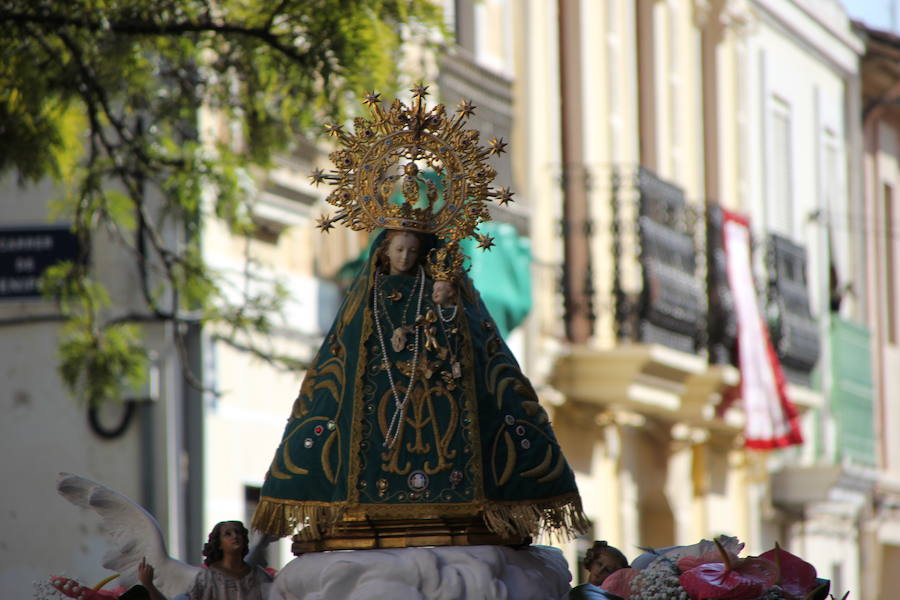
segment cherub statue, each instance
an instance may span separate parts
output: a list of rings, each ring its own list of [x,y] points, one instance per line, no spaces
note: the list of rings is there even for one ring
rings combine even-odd
[[[439,280],[434,282],[432,293],[432,300],[439,308],[450,307],[455,309],[457,294],[455,286],[451,281],[443,280]]]
[[[62,472],[57,483],[57,489],[61,496],[78,506],[91,509],[100,516],[102,526],[109,538],[111,547],[104,557],[103,567],[120,573],[119,582],[126,587],[139,582],[145,587],[152,600],[163,600],[174,597],[195,600],[266,600],[272,577],[264,568],[254,564],[262,549],[272,538],[264,538],[251,552],[247,529],[238,521],[223,521],[214,527],[203,550],[206,568],[192,566],[168,556],[159,524],[153,516],[129,498],[109,488],[83,477]]]
[[[628,560],[620,550],[610,545],[604,540],[597,540],[588,550],[582,562],[582,566],[588,571],[588,582],[575,587],[566,595],[564,600],[608,600],[620,598],[603,588],[604,581],[614,572],[628,567]]]
[[[192,586],[184,598],[191,600],[265,600],[272,580],[272,575],[259,565],[252,566],[245,561],[249,548],[249,533],[241,521],[223,521],[214,526],[203,549],[204,564],[207,568],[200,571],[195,578]],[[154,584],[154,568],[143,558],[138,568],[139,579],[149,593],[151,600],[166,600]]]

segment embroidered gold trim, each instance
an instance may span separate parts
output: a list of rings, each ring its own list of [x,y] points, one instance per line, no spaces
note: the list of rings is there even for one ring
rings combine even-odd
[[[559,457],[558,457],[556,465],[551,472],[544,476],[538,479],[538,483],[547,483],[552,481],[560,477],[564,471],[566,464],[566,460],[561,453]]]
[[[549,444],[544,458],[541,463],[531,469],[522,472],[521,476],[529,478],[539,477],[543,475],[549,470],[552,460],[553,450],[554,446]]]
[[[332,469],[330,464],[329,455],[331,448],[339,437],[338,431],[334,431],[328,437],[323,445],[321,452],[321,463],[325,477],[331,484],[335,484],[337,480],[335,473]],[[337,462],[338,463],[337,472],[339,472],[341,463],[339,454]],[[338,446],[339,450],[340,453],[340,446]]]

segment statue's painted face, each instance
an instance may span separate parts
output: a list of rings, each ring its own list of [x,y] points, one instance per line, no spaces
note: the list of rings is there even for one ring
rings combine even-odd
[[[386,252],[388,260],[390,264],[390,275],[403,274],[411,275],[415,266],[416,266],[420,251],[420,242],[418,237],[411,233],[401,232],[396,234],[391,238]]]
[[[226,522],[221,526],[220,533],[220,545],[223,552],[234,551],[239,553],[247,542],[245,539],[240,527],[236,523],[230,522]]]
[[[602,553],[598,558],[593,561],[589,570],[589,582],[599,587],[607,577],[616,571],[627,566],[622,564],[613,556],[607,553]]]
[[[433,286],[432,297],[433,302],[438,305],[444,305],[452,302],[455,296],[455,290],[453,284],[447,281],[436,281]]]

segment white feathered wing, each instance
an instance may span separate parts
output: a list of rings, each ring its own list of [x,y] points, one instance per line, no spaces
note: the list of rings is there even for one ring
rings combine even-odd
[[[101,524],[110,540],[110,547],[103,558],[103,567],[118,572],[120,584],[128,587],[138,582],[137,569],[142,558],[146,557],[147,562],[153,566],[155,571],[154,583],[163,595],[168,597],[185,593],[192,587],[194,580],[201,569],[172,558],[168,555],[160,526],[154,517],[138,504],[122,494],[84,477],[61,472],[57,484],[57,489],[61,496],[79,507],[91,509],[101,517]]]

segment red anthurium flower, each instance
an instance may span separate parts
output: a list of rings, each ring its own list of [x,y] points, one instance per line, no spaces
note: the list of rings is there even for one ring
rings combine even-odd
[[[724,563],[721,552],[715,548],[712,550],[696,556],[684,556],[679,559],[676,564],[681,571],[685,572],[699,566],[711,563]],[[725,550],[731,560],[735,561],[739,560],[737,554],[729,551]]]
[[[602,588],[610,593],[615,594],[627,600],[631,594],[631,585],[632,581],[640,572],[629,567],[620,569],[611,574],[603,581]]]
[[[815,567],[795,555],[782,549],[776,544],[775,548],[761,555],[760,558],[767,559],[775,564],[777,577],[775,583],[779,584],[789,598],[802,600],[817,584],[817,573]]]
[[[700,543],[686,547],[678,551],[676,564],[682,572],[707,563],[723,562],[722,552],[727,553],[729,557],[736,560],[739,552],[743,549],[744,545],[737,538],[723,535],[712,541],[703,539]]]
[[[66,596],[82,600],[115,600],[125,589],[112,591],[104,590],[96,590],[92,588],[83,586],[76,580],[64,577],[52,576],[50,580],[52,586]]]
[[[725,550],[717,541],[716,544],[722,561],[701,564],[686,571],[679,577],[679,583],[693,600],[714,600],[718,599],[737,600],[755,600],[776,582],[776,565],[764,558],[737,558]]]

